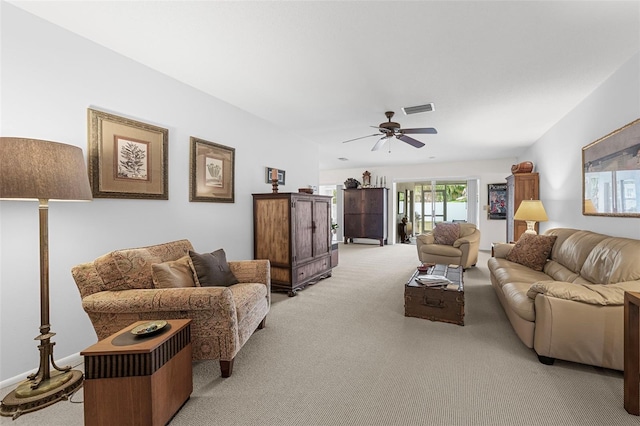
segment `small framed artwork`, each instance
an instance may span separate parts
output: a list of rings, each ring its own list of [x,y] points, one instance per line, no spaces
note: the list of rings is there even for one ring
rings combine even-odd
[[[131,198],[168,200],[168,130],[160,127],[88,108],[89,157],[88,164],[90,184],[94,198]]]
[[[583,215],[594,216],[640,217],[640,118],[581,148],[582,154],[583,168],[582,172],[583,188],[583,196],[582,211]]]
[[[497,184],[488,184],[488,219],[493,220],[506,220],[507,209],[506,202],[507,183],[499,183]]]
[[[405,213],[405,193],[403,192],[398,192],[398,214],[400,215],[404,215]]]
[[[265,170],[266,174],[265,179],[265,183],[267,183],[271,184],[272,182],[273,171],[275,170],[277,174],[278,180],[278,185],[285,185],[285,174],[286,174],[284,170],[277,169],[269,167],[266,167]]]
[[[234,203],[234,181],[235,159],[235,149],[230,147],[218,144],[194,137],[190,137],[190,195],[189,200],[193,202],[223,202]]]

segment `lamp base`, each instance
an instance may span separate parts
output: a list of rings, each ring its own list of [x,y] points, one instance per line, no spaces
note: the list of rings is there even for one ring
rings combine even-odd
[[[532,221],[528,220],[526,221],[525,221],[527,225],[527,230],[524,231],[524,233],[530,234],[537,235],[535,228],[536,221]]]
[[[83,380],[83,373],[77,370],[70,370],[65,372],[52,372],[49,379],[43,380],[36,389],[32,389],[33,380],[26,380],[20,383],[16,389],[8,394],[2,401],[0,408],[0,416],[13,417],[13,421],[22,414],[29,413],[48,406],[62,400],[66,400],[82,386]]]

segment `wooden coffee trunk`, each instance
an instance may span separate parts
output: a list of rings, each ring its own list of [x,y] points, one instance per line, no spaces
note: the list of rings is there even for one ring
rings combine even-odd
[[[444,275],[454,283],[444,287],[429,287],[419,284],[415,279],[417,273],[413,276],[405,286],[405,316],[409,317],[413,317],[461,325],[464,325],[464,296],[463,273],[462,267],[458,266],[434,265],[429,269],[429,274],[436,275]]]
[[[464,325],[464,291],[446,290],[444,288],[414,287],[406,285],[405,288],[405,316],[409,317],[413,317],[461,325]]]

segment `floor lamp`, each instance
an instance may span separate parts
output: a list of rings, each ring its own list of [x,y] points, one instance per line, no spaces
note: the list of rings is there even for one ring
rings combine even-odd
[[[39,201],[40,290],[40,312],[41,318],[40,335],[35,338],[39,343],[40,360],[38,371],[30,375],[2,400],[0,408],[0,415],[16,418],[22,414],[37,410],[66,399],[82,386],[83,379],[82,372],[66,367],[59,367],[54,363],[52,337],[56,334],[50,331],[49,316],[49,266],[48,243],[48,201],[67,200],[91,200],[92,196],[82,150],[78,147],[49,141],[20,138],[0,137],[0,200],[8,200]]]

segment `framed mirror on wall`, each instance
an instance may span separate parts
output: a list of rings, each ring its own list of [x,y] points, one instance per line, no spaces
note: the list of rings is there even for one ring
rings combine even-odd
[[[583,215],[633,217],[640,217],[640,118],[622,127],[582,148],[583,178],[583,204],[582,209]]]

